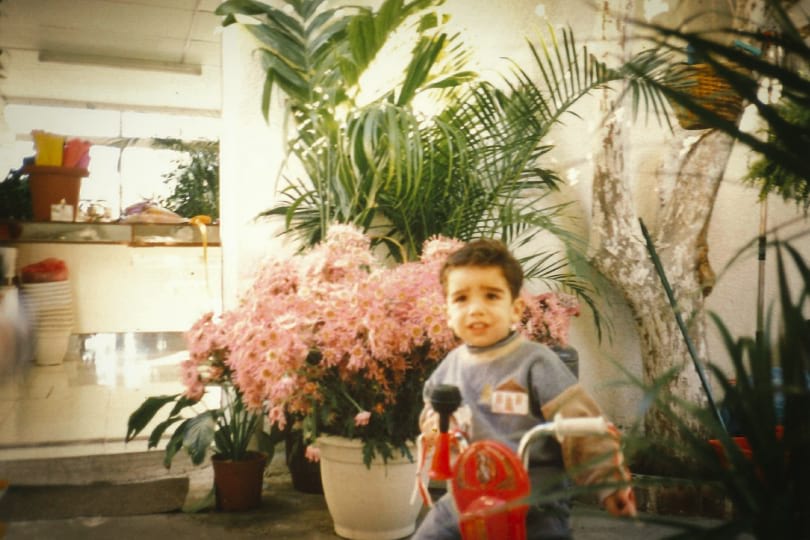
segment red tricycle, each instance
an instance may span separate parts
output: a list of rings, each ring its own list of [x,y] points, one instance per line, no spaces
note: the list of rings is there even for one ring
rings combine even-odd
[[[508,539],[513,540],[526,540],[525,521],[529,507],[525,500],[529,497],[531,488],[528,473],[529,447],[538,439],[552,435],[560,442],[567,436],[611,434],[615,430],[603,417],[563,418],[558,415],[551,421],[537,425],[522,436],[516,453],[505,444],[492,440],[477,441],[469,444],[463,434],[449,429],[451,415],[459,406],[461,399],[457,386],[439,385],[431,395],[431,405],[439,415],[439,432],[429,474],[432,480],[447,481],[460,516],[460,529],[464,540]],[[423,481],[420,472],[416,487],[426,505],[433,504]],[[424,464],[426,453],[423,437],[418,440],[420,470]],[[460,454],[451,467],[451,447]]]

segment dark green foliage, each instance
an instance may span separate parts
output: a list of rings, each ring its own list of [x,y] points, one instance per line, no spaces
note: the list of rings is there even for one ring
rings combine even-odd
[[[800,176],[790,168],[786,167],[779,161],[775,161],[768,157],[763,157],[751,165],[747,177],[755,185],[760,186],[760,196],[765,197],[768,193],[775,192],[786,200],[794,201],[807,211],[810,206],[810,181]],[[810,106],[801,106],[792,100],[785,98],[774,107],[778,114],[791,124],[798,128],[810,133]],[[789,151],[781,139],[772,132],[768,132],[767,139],[769,144],[784,151]]]
[[[23,174],[20,170],[10,170],[7,176],[0,184],[0,219],[29,220],[32,218],[32,204],[30,190],[27,175]]]
[[[643,388],[650,403],[672,421],[677,430],[668,441],[654,441],[659,445],[672,445],[687,450],[694,459],[700,473],[691,483],[709,481],[730,498],[736,511],[729,521],[700,533],[702,538],[736,538],[744,532],[761,539],[789,539],[810,537],[810,437],[810,321],[806,320],[810,294],[810,269],[800,254],[788,243],[775,242],[779,282],[779,302],[761,336],[734,338],[720,319],[713,315],[733,364],[733,371],[729,374],[710,363],[709,367],[724,395],[724,405],[738,434],[745,437],[751,449],[750,459],[744,455],[730,433],[725,430],[709,407],[688,403],[673,397],[665,391],[667,378],[679,376],[675,368],[652,386]],[[787,277],[789,267],[800,277],[798,290],[790,286]],[[724,458],[708,443],[709,438],[716,440],[722,447]],[[781,371],[781,385],[774,382],[773,370],[777,366]],[[682,538],[695,538],[698,533],[692,529]],[[636,440],[639,446],[649,446],[642,440]],[[695,420],[703,428],[696,431]]]
[[[185,448],[194,464],[203,463],[209,449],[232,460],[243,459],[253,436],[257,435],[260,449],[272,458],[275,445],[281,440],[281,433],[275,428],[270,435],[257,429],[260,424],[261,414],[248,410],[242,400],[239,390],[228,384],[222,384],[223,404],[220,408],[208,409],[196,399],[190,399],[181,394],[166,395],[149,397],[129,416],[125,441],[130,442],[145,428],[166,405],[172,404],[167,417],[153,428],[148,440],[148,449],[157,448],[166,429],[179,422],[166,445],[164,465],[169,468],[174,457],[180,449]]]
[[[181,160],[177,161],[177,168],[164,176],[164,182],[173,187],[173,192],[167,197],[158,201],[160,205],[184,217],[189,218],[199,215],[206,215],[217,221],[219,217],[219,141],[195,141],[191,142],[174,139],[156,139],[155,146],[166,148],[187,154],[189,161]]]

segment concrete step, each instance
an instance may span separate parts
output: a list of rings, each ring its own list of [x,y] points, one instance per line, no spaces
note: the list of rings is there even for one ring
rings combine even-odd
[[[180,452],[175,457],[169,470],[163,466],[164,453],[162,448],[150,451],[61,457],[46,457],[11,459],[0,461],[0,478],[6,479],[13,485],[43,486],[64,484],[77,485],[84,485],[102,482],[113,483],[122,483],[140,481],[148,479],[205,474],[210,474],[210,464],[194,466],[185,452]]]
[[[163,450],[152,451],[67,457],[18,459],[0,461],[0,478],[8,481],[9,487],[0,501],[0,520],[56,519],[83,516],[123,516],[177,511],[194,499],[202,498],[212,487],[212,470],[210,463],[194,466],[184,452],[176,456],[169,470],[163,466]]]

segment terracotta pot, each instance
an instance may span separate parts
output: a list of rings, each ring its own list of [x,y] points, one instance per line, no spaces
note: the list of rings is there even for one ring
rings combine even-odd
[[[78,205],[81,179],[88,175],[88,170],[83,168],[75,168],[51,166],[40,166],[32,165],[24,168],[23,172],[28,174],[32,201],[33,221],[51,221],[51,205],[59,204],[63,199],[66,204],[72,206],[73,214],[72,222],[75,218]]]
[[[216,455],[212,456],[212,463],[214,471],[214,479],[216,503],[217,510],[226,511],[243,511],[258,508],[261,504],[263,474],[266,463],[266,455],[259,452],[248,452],[245,460],[235,461]]]
[[[285,439],[286,462],[290,473],[293,486],[296,490],[304,493],[315,494],[323,494],[323,489],[321,481],[320,463],[309,461],[305,456],[305,446],[301,430],[289,429],[286,434]]]
[[[745,458],[751,460],[753,456],[753,452],[746,436],[734,436],[732,439],[739,449]],[[709,442],[723,465],[727,467],[729,466],[728,457],[726,456],[725,449],[720,440],[716,439],[710,439]],[[784,427],[781,425],[777,425],[775,429],[775,436],[777,440],[781,440],[784,433]]]

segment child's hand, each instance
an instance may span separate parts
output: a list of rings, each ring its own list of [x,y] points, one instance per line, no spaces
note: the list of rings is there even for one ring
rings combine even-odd
[[[439,414],[428,405],[423,410],[420,416],[419,424],[421,433],[423,437],[428,443],[432,443],[438,438],[439,432]],[[467,406],[461,406],[450,418],[450,431],[459,430],[466,434],[469,432],[471,421],[471,412]]]
[[[423,412],[420,419],[420,431],[425,441],[432,444],[437,438],[439,431],[439,415],[434,410],[426,408]]]
[[[635,495],[631,487],[627,487],[618,490],[612,493],[604,499],[604,506],[613,516],[621,516],[634,517],[637,513]]]

